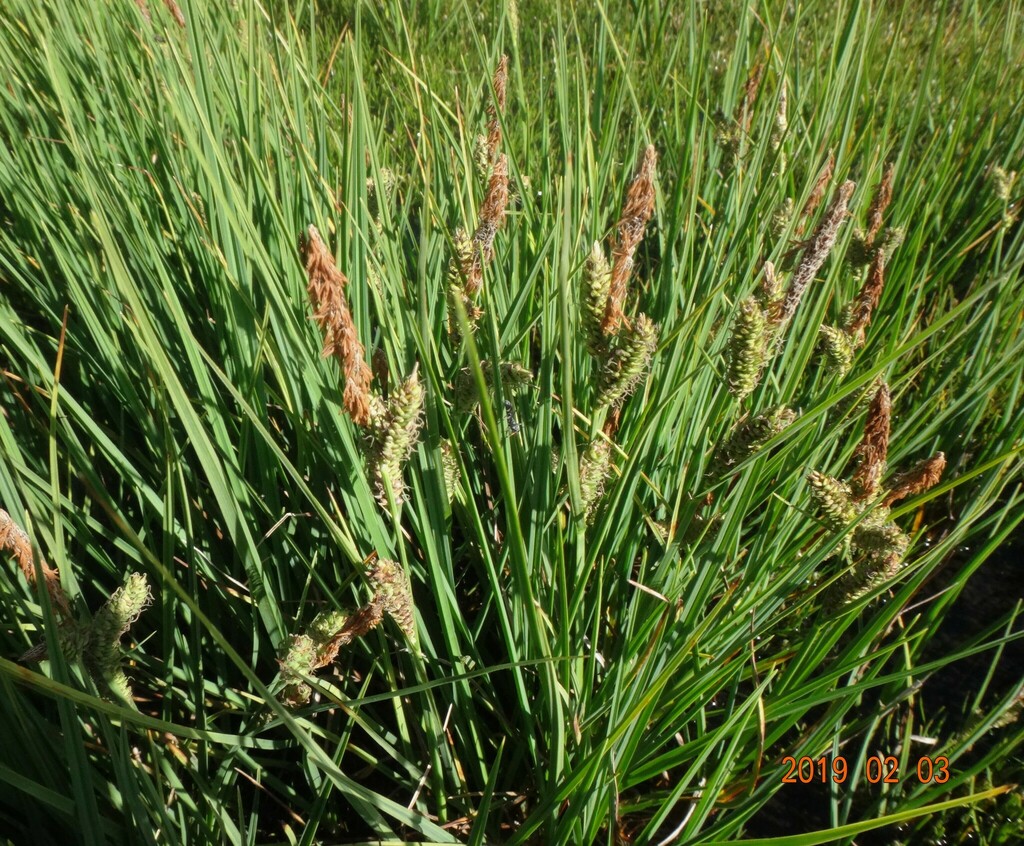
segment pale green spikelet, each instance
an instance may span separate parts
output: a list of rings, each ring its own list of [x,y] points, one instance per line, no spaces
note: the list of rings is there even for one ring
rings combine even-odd
[[[115,695],[120,696],[127,684],[118,685],[118,690],[113,689],[110,682],[116,681],[121,670],[121,639],[151,601],[152,596],[145,574],[134,573],[128,576],[124,585],[115,592],[95,616],[92,621],[84,656],[87,665],[94,678],[103,681]],[[131,703],[130,689],[129,695],[120,697]]]
[[[478,177],[482,182],[486,182],[489,176],[491,164],[490,151],[487,135],[482,134],[477,134],[474,139],[472,154],[472,159],[475,171]]]
[[[477,385],[472,370],[468,367],[462,369],[456,376],[453,389],[454,399],[454,408],[457,413],[469,413],[475,409],[479,401]]]
[[[499,371],[503,392],[508,395],[515,396],[525,389],[533,384],[533,372],[520,363],[514,361],[500,362]],[[489,385],[493,384],[493,378],[491,374],[490,361],[483,363],[484,373]]]
[[[453,234],[453,253],[449,260],[446,281],[447,292],[449,333],[454,336],[458,336],[459,326],[455,308],[456,301],[462,303],[471,324],[480,317],[480,312],[467,292],[467,282],[476,260],[477,249],[472,239],[461,226]]]
[[[905,229],[898,227],[886,227],[883,231],[877,245],[877,249],[881,254],[884,265],[888,263],[895,251],[903,242],[905,238]]]
[[[281,669],[286,678],[295,678],[311,675],[316,657],[318,644],[310,635],[294,635],[285,653],[280,662]]]
[[[453,445],[449,439],[441,439],[439,445],[440,449],[442,469],[446,495],[449,506],[451,506],[456,496],[460,492],[461,484],[459,468]]]
[[[872,514],[855,528],[853,534],[853,543],[860,550],[877,558],[887,558],[893,555],[901,557],[905,554],[909,546],[910,538],[891,521],[879,517],[876,522],[871,522]]]
[[[57,628],[57,639],[60,651],[67,663],[74,663],[82,659],[88,646],[91,633],[89,623],[82,624],[70,619],[59,621]],[[19,657],[19,661],[23,663],[33,663],[48,660],[49,656],[49,650],[46,641],[42,641],[34,646]]]
[[[507,0],[507,14],[511,32],[514,43],[518,44],[518,39],[520,26],[520,22],[518,4],[518,0]]]
[[[902,553],[892,552],[887,554],[863,555],[848,574],[836,584],[828,601],[828,605],[849,604],[857,600],[896,577],[902,568]]]
[[[386,412],[372,418],[371,426],[371,439],[369,461],[371,472],[376,484],[376,494],[382,505],[387,503],[385,480],[391,485],[391,491],[396,501],[402,501],[404,489],[402,470],[417,442],[421,426],[424,395],[417,373],[418,366],[408,379],[394,391],[388,403]]]
[[[390,206],[393,198],[397,180],[393,171],[388,168],[381,168],[379,172],[380,178],[379,184],[372,176],[366,178],[367,202],[367,210],[379,234],[381,230],[381,209],[385,206]]]
[[[723,158],[722,162],[724,170],[731,170],[738,161],[742,138],[742,129],[737,122],[719,110],[713,117],[714,131],[713,135],[714,143],[723,150]]]
[[[762,270],[762,280],[755,294],[756,300],[764,312],[766,317],[770,318],[772,314],[780,305],[783,294],[783,288],[781,279],[776,270],[774,263],[770,261],[765,261]]]
[[[289,708],[297,708],[307,704],[310,700],[312,694],[312,690],[310,686],[303,682],[294,682],[285,686],[281,692],[281,701]]]
[[[766,360],[766,347],[768,322],[765,314],[755,298],[751,297],[741,303],[733,325],[733,329],[728,346],[728,362],[727,379],[729,390],[737,399],[741,401],[749,395],[757,385]]]
[[[853,341],[847,333],[832,326],[824,325],[819,328],[819,349],[824,367],[827,372],[837,375],[841,378],[847,374],[852,366],[855,352]]]
[[[313,674],[317,656],[317,645],[312,638],[306,635],[296,635],[292,639],[286,651],[279,661],[282,677],[289,682],[281,691],[281,699],[288,706],[294,708],[308,703],[313,690],[302,679]]]
[[[405,572],[398,563],[387,559],[378,559],[366,574],[375,594],[374,600],[387,615],[391,617],[406,637],[414,646],[417,642],[413,602],[410,584]]]
[[[780,86],[778,104],[771,132],[770,141],[770,145],[773,152],[779,150],[788,128],[787,105],[787,87],[786,80],[784,77],[780,82]],[[784,169],[784,166],[779,169]]]
[[[586,345],[589,352],[596,357],[602,357],[607,351],[607,339],[602,329],[602,324],[606,308],[611,278],[611,268],[599,243],[595,241],[592,249],[586,260],[582,280],[580,309],[582,326]]]
[[[465,268],[473,261],[473,246],[471,238],[463,228],[458,227],[453,234],[453,253],[449,260],[447,276],[447,281],[449,288],[458,288],[461,292],[464,288]]]
[[[579,479],[583,514],[589,518],[593,515],[604,491],[605,484],[611,470],[611,444],[603,438],[595,437],[580,456]]]
[[[991,171],[991,179],[995,195],[997,199],[1004,203],[1009,202],[1018,174],[1014,171],[1008,171],[1004,168],[1000,166],[994,166]]]
[[[76,662],[82,658],[88,647],[91,636],[91,627],[72,621],[66,621],[58,626],[57,633],[59,646],[66,661],[70,663]]]
[[[343,627],[347,618],[347,614],[337,609],[329,609],[319,613],[310,624],[307,634],[317,646],[321,646],[331,640]]]
[[[872,255],[872,247],[868,242],[866,230],[859,227],[854,229],[845,257],[850,266],[856,269],[863,267],[870,263]]]
[[[734,428],[717,452],[716,463],[721,467],[727,467],[737,464],[759,451],[769,440],[782,432],[795,421],[797,415],[793,410],[783,405],[756,416],[745,416]]]
[[[598,407],[616,407],[632,392],[643,378],[657,345],[658,333],[655,325],[645,314],[639,314],[632,327],[621,332],[617,337],[619,343],[607,358],[598,378],[598,393],[596,403]]]
[[[498,369],[503,394],[507,396],[516,396],[533,383],[533,373],[518,361],[500,362]],[[479,402],[476,382],[471,369],[467,367],[461,370],[456,378],[454,386],[454,405],[457,412],[466,413],[473,411]],[[492,390],[494,386],[493,364],[488,360],[481,362],[481,367],[487,387]]]
[[[856,518],[858,511],[852,500],[852,492],[847,484],[835,478],[813,470],[808,476],[810,491],[825,523],[831,530],[839,530],[846,527]]]
[[[112,697],[123,702],[132,702],[132,691],[129,680],[123,671],[118,667],[106,681],[107,686]]]
[[[782,236],[788,227],[794,216],[795,204],[792,197],[787,197],[782,204],[773,213],[769,221],[769,232],[773,238],[778,238]]]

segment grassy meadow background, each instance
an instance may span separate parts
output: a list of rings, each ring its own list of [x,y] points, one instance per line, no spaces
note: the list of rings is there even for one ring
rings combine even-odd
[[[60,577],[68,614],[5,553],[0,579],[0,843],[179,844],[459,843],[482,844],[700,844],[813,832],[784,843],[1018,844],[1022,840],[1021,577],[994,578],[997,556],[1019,554],[1024,505],[1024,231],[1020,225],[1024,162],[1024,18],[1020,3],[704,2],[260,2],[11,0],[0,18],[0,444],[0,505]],[[380,496],[365,432],[342,410],[344,382],[312,315],[301,243],[314,224],[348,280],[347,302],[379,395],[416,374],[425,396],[417,444],[402,471],[406,497]],[[848,480],[879,378],[891,391],[890,472],[944,452],[941,482],[892,506],[891,520],[911,541],[898,569],[851,590],[850,524],[824,521],[808,479],[813,471]],[[601,407],[602,363],[584,345],[586,260],[596,240],[610,250],[628,185],[648,144],[657,152],[654,211],[635,259],[624,311],[653,321],[658,343],[618,413]],[[733,325],[773,261],[784,285],[841,184],[856,182],[837,241],[744,400],[729,390]],[[503,54],[510,58],[506,104],[497,114],[509,171],[509,209],[484,274],[475,331],[447,296],[457,229],[475,230],[488,179],[475,160],[497,103],[490,79]],[[296,680],[281,662],[322,611],[346,614],[371,602],[376,559],[395,561],[411,585],[415,636],[389,618],[344,647],[330,665]],[[819,326],[837,326],[865,280],[854,243],[889,164],[895,177],[884,226],[903,235],[887,264],[884,291],[846,373],[830,371],[819,352]],[[67,631],[95,632],[131,573],[145,575],[153,597],[114,652],[132,688],[121,698],[67,648]],[[846,759],[848,780],[814,788],[782,784],[784,755]],[[784,405],[793,421],[744,451],[743,425]],[[869,784],[868,759],[881,753],[899,760],[897,784]],[[914,771],[922,755],[948,758],[948,781],[920,783]],[[967,621],[959,597],[980,584],[1000,599]],[[526,385],[492,378],[500,362],[529,369]],[[818,210],[803,213],[832,154]],[[594,476],[595,445],[601,443],[607,472]],[[312,688],[306,703],[288,694],[297,681]],[[18,660],[43,643],[47,661]]]

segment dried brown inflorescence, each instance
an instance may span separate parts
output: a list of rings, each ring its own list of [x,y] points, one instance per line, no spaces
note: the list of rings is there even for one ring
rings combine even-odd
[[[749,133],[753,115],[753,110],[765,68],[764,61],[758,60],[751,69],[744,85],[744,95],[735,112],[735,121],[742,129],[744,133]]]
[[[845,330],[857,346],[863,343],[865,330],[870,322],[872,315],[880,300],[884,286],[885,276],[885,256],[884,251],[878,250],[874,252],[868,274],[857,296],[849,308]]]
[[[803,232],[807,221],[811,218],[817,210],[824,196],[826,190],[833,176],[835,164],[834,152],[830,151],[827,162],[820,172],[810,195],[801,212],[802,221],[798,228],[798,234]]]
[[[30,540],[26,533],[19,527],[5,510],[0,509],[0,549],[14,556],[25,580],[30,585],[35,585],[37,573],[35,558]],[[46,589],[56,610],[65,617],[70,617],[70,604],[68,598],[61,585],[58,571],[47,564],[41,557],[38,562],[39,570],[43,577]]]
[[[343,405],[357,425],[367,425],[370,421],[370,388],[372,373],[365,360],[365,350],[359,339],[345,295],[348,280],[339,269],[315,226],[310,225],[307,231],[307,238],[303,246],[308,283],[307,289],[314,311],[314,318],[324,336],[323,357],[334,356],[340,364],[344,377]]]
[[[186,20],[178,4],[175,0],[164,0],[166,7],[171,14],[178,26],[182,28],[186,28]]]
[[[778,321],[783,323],[789,320],[795,312],[805,289],[822,265],[834,246],[839,228],[847,214],[847,207],[855,186],[854,182],[846,181],[840,187],[805,249],[801,259],[792,277],[781,306]]]
[[[387,559],[378,559],[367,572],[367,577],[374,591],[374,602],[379,604],[384,613],[392,618],[406,637],[414,646],[417,642],[414,606],[410,583],[402,567],[397,562]]]
[[[454,240],[455,251],[449,262],[448,276],[449,330],[453,335],[457,335],[457,321],[454,317],[455,302],[461,301],[471,323],[475,322],[482,313],[474,303],[483,285],[483,268],[493,257],[494,239],[505,218],[509,192],[507,155],[501,154],[497,159],[491,174],[486,195],[480,210],[478,226],[470,239],[461,228],[456,230]]]
[[[384,610],[382,603],[375,598],[368,604],[358,609],[346,618],[342,627],[335,636],[316,651],[316,656],[311,663],[311,670],[320,669],[329,665],[336,659],[341,648],[350,643],[355,639],[366,634],[380,624],[383,618]]]
[[[863,437],[853,456],[858,463],[851,485],[855,501],[862,501],[870,499],[876,495],[885,472],[890,432],[891,410],[891,400],[888,386],[884,382],[876,393],[869,408]]]
[[[882,179],[877,188],[868,213],[868,223],[865,240],[868,247],[872,246],[876,237],[882,226],[884,213],[891,201],[894,176],[894,166],[891,162],[886,165]]]
[[[496,234],[504,222],[508,200],[508,165],[507,156],[503,154],[498,157],[490,178],[486,195],[480,210],[479,223],[472,240],[474,248],[471,255],[471,264],[469,268],[464,268],[465,291],[468,297],[475,297],[482,285],[483,265],[490,262],[493,257],[493,245]]]
[[[616,241],[612,251],[613,263],[602,329],[605,335],[616,335],[624,316],[622,308],[625,298],[635,250],[643,238],[646,226],[653,212],[655,199],[654,178],[657,159],[657,154],[653,145],[649,145],[645,150],[637,171],[627,191],[627,195],[617,227]]]
[[[494,162],[498,154],[502,139],[502,133],[500,117],[505,111],[508,76],[508,56],[503,54],[496,68],[492,81],[494,100],[487,108],[487,112],[489,119],[487,126],[487,145],[488,163]]]
[[[946,459],[943,452],[938,452],[933,456],[920,462],[909,470],[894,477],[889,484],[890,489],[882,504],[887,507],[907,497],[925,492],[939,482],[946,465]]]

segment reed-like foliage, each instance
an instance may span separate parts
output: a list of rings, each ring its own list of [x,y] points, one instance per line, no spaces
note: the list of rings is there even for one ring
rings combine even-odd
[[[1024,168],[1019,4],[819,3],[442,4],[332,0],[311,4],[11,1],[0,16],[0,425],[0,597],[7,621],[0,631],[0,835],[14,842],[159,843],[721,843],[764,832],[794,800],[783,757],[846,757],[848,780],[820,786],[807,842],[862,843],[865,831],[980,794],[1020,778],[1019,613],[1014,604],[974,622],[956,604],[1024,521],[1024,286],[1019,174]],[[899,784],[870,785],[865,768],[879,751],[900,758]],[[986,662],[971,689],[951,702],[950,672],[967,658]],[[913,767],[922,754],[949,758],[949,781],[918,781]],[[954,647],[935,639],[951,619],[964,627]]]

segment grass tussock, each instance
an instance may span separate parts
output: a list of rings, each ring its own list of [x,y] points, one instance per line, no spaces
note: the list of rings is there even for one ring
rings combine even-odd
[[[725,842],[779,833],[777,808],[793,802],[783,758],[845,758],[848,781],[822,787],[814,842],[853,843],[901,819],[907,843],[959,824],[984,844],[999,844],[1020,777],[1020,612],[1010,579],[979,615],[959,603],[985,581],[1024,520],[1023,234],[1019,223],[1024,152],[1016,6],[909,4],[650,3],[552,10],[506,3],[443,10],[427,4],[83,4],[14,0],[0,24],[0,322],[0,546],[5,551],[0,636],[0,831],[14,842],[166,843],[389,842],[548,844]],[[912,774],[921,755],[948,760],[948,780],[905,778],[883,790],[865,778],[880,749]]]

